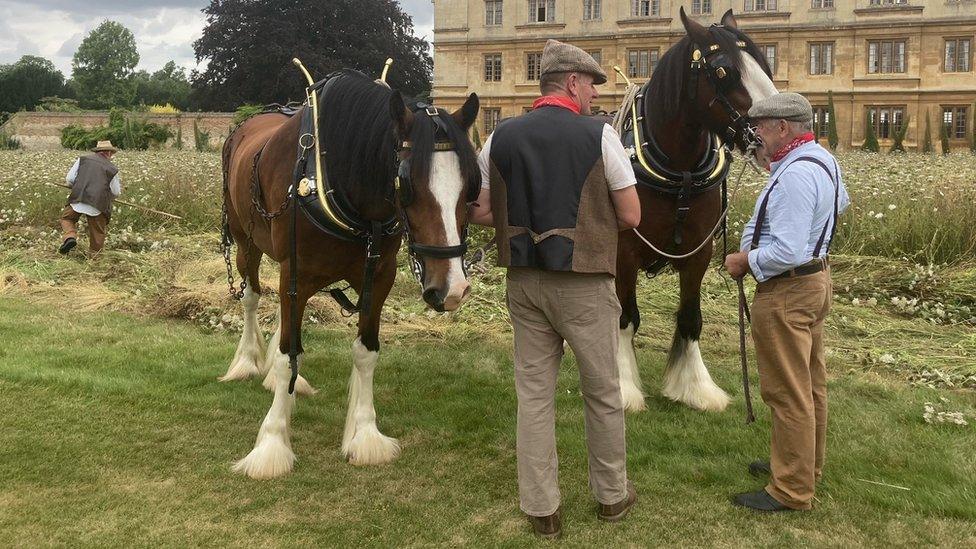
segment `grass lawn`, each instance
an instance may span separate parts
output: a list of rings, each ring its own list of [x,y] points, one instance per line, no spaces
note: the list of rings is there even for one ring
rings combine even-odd
[[[293,445],[299,459],[291,476],[263,483],[230,473],[230,463],[248,453],[272,396],[257,383],[216,383],[233,354],[238,336],[229,332],[212,333],[197,324],[104,310],[75,312],[68,297],[60,303],[7,292],[0,299],[0,544],[7,546],[68,545],[97,546],[167,545],[516,546],[536,544],[517,507],[514,442],[515,402],[507,337],[414,338],[394,336],[383,348],[376,376],[376,402],[380,429],[404,443],[402,458],[386,467],[355,468],[339,455],[351,358],[351,329],[318,325],[306,330],[306,376],[320,393],[299,400],[293,422]],[[705,414],[665,401],[657,393],[663,368],[667,311],[658,323],[653,302],[639,353],[650,409],[628,417],[629,473],[640,493],[639,504],[623,524],[598,522],[587,486],[581,399],[573,360],[568,357],[559,381],[558,425],[565,546],[798,546],[975,546],[976,538],[976,432],[973,427],[923,422],[923,404],[946,398],[972,421],[976,405],[974,392],[914,387],[874,367],[861,367],[850,355],[880,330],[934,357],[968,352],[976,341],[971,328],[953,334],[959,350],[932,350],[945,327],[909,328],[918,324],[840,306],[829,336],[830,412],[827,465],[814,512],[764,516],[731,507],[728,495],[761,486],[745,472],[747,462],[768,452],[769,412],[757,400],[758,423],[744,426],[732,324],[711,328],[703,352],[717,382],[733,395],[733,404],[723,413]],[[731,304],[723,303],[724,317],[732,318]],[[904,490],[863,481],[902,486]]]

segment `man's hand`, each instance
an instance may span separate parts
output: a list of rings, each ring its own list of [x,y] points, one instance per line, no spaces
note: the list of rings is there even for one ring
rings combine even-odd
[[[748,252],[740,251],[726,256],[725,263],[725,268],[734,279],[739,279],[749,272]]]

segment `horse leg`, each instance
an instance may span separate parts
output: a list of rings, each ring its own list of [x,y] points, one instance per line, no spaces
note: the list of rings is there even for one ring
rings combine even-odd
[[[257,375],[263,371],[265,362],[265,346],[257,316],[257,310],[261,292],[259,278],[259,270],[262,253],[252,242],[248,241],[243,245],[249,247],[246,251],[240,244],[237,249],[236,262],[238,271],[246,283],[241,301],[244,311],[244,325],[241,337],[233,359],[225,375],[219,378],[220,381],[243,380]]]
[[[347,415],[341,449],[344,455],[352,465],[375,465],[391,462],[400,455],[400,444],[396,439],[382,435],[376,425],[376,415],[373,399],[373,374],[379,358],[379,342],[378,335],[381,310],[395,278],[395,258],[391,255],[391,259],[384,260],[377,270],[374,286],[374,294],[368,316],[360,315],[357,339],[351,344],[354,364],[350,377]],[[354,282],[353,287],[361,294],[361,281],[358,288]]]
[[[640,323],[639,311],[637,305],[636,292],[637,276],[638,272],[636,263],[630,263],[625,265],[618,265],[616,281],[617,295],[622,307],[620,319],[618,339],[619,345],[616,359],[619,372],[619,380],[623,406],[628,411],[634,412],[646,410],[645,397],[642,388],[633,341],[637,329]]]
[[[267,355],[265,359],[266,369],[266,373],[262,384],[265,389],[274,392],[276,385],[276,375],[273,368],[271,368],[281,342],[282,332],[281,311],[279,309],[277,327],[275,332],[269,341]],[[307,381],[305,377],[299,374],[295,384],[295,393],[304,396],[310,396],[315,395],[318,391]]]
[[[291,298],[288,294],[290,268],[287,261],[282,263],[279,283],[281,331],[279,346],[272,349],[271,371],[274,381],[274,396],[272,404],[261,425],[254,447],[248,455],[234,464],[233,469],[255,479],[267,479],[287,474],[292,468],[295,458],[290,441],[290,420],[295,401],[295,394],[288,394],[291,372],[288,351],[290,347],[290,316]],[[315,291],[313,287],[303,284],[300,280],[298,287],[297,303],[298,307],[298,324],[295,329],[298,336],[298,363],[300,369],[304,358],[301,342],[301,320],[308,300]]]
[[[699,346],[702,323],[700,304],[700,294],[702,279],[710,261],[710,247],[693,257],[680,271],[680,304],[676,319],[676,328],[669,354],[662,392],[665,397],[685,404],[693,408],[708,411],[723,411],[730,399],[727,394],[714,383],[703,362]]]

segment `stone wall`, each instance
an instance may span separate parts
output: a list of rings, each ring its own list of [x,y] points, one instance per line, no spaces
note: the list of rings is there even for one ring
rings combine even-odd
[[[17,112],[0,128],[0,132],[19,140],[24,148],[30,150],[61,149],[60,137],[63,127],[74,124],[88,129],[108,124],[108,112],[67,113],[51,112]],[[194,145],[194,122],[200,131],[208,133],[210,145],[215,148],[219,148],[228,134],[234,117],[234,113],[204,112],[186,112],[173,114],[131,113],[130,117],[142,119],[169,127],[174,136],[166,142],[165,147],[175,149],[178,130],[181,129],[183,147],[192,149]]]

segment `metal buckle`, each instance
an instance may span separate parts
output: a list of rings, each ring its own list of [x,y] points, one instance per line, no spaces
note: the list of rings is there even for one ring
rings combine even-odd
[[[431,106],[425,107],[425,111],[428,116],[433,117],[439,116],[439,114],[436,108]]]

